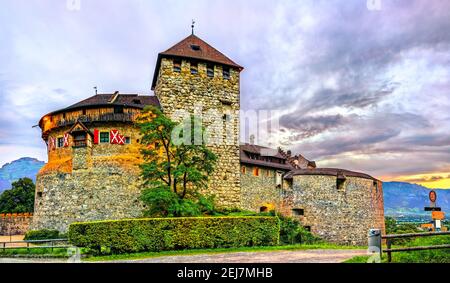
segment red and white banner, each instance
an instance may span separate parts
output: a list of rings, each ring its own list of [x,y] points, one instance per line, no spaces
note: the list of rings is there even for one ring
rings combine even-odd
[[[118,142],[120,142],[119,138],[120,134],[119,136],[119,131],[114,129],[110,131],[110,143],[113,144],[121,144]]]
[[[56,139],[52,137],[49,137],[48,140],[48,150],[50,151],[55,149],[56,147]]]
[[[63,139],[64,143],[63,141],[63,146],[66,147],[70,146],[69,145],[69,133],[65,133]]]
[[[120,145],[124,145],[125,143],[125,137],[122,135],[118,135],[118,144]]]

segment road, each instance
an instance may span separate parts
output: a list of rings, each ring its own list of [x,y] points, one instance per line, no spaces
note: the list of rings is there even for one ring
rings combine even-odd
[[[366,255],[366,250],[318,250],[277,251],[259,252],[234,252],[228,253],[206,254],[156,257],[134,260],[116,260],[107,262],[122,263],[340,263],[355,256]],[[22,259],[0,258],[0,263],[37,263],[60,262],[65,262],[68,260],[60,259]]]

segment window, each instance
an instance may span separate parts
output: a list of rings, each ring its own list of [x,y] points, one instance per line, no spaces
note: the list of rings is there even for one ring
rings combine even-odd
[[[174,59],[173,64],[173,71],[175,72],[179,72],[177,73],[181,72],[181,59]]]
[[[82,115],[86,115],[86,109],[83,109],[82,111]]]
[[[199,45],[196,45],[192,44],[191,47],[192,50],[196,51],[200,51],[200,49],[201,49]]]
[[[122,114],[124,113],[124,109],[123,106],[114,106],[114,114]]]
[[[209,78],[213,78],[214,76],[214,65],[212,64],[207,64],[207,75]]]
[[[276,184],[277,186],[281,186],[282,184],[282,174],[284,173],[280,172],[276,172]]]
[[[41,192],[37,192],[37,195],[40,199],[42,197],[43,193]]]
[[[64,145],[64,139],[63,137],[59,137],[57,140],[57,146],[58,148],[62,148]]]
[[[72,147],[86,147],[87,145],[86,137],[86,133],[78,133],[74,135],[74,146]]]
[[[131,144],[131,138],[129,137],[125,137],[125,144]]]
[[[344,175],[340,174],[337,177],[336,185],[337,189],[338,190],[342,191],[345,190],[345,183],[346,179]]]
[[[241,169],[242,174],[246,174],[246,167],[244,166],[242,166]]]
[[[253,170],[253,175],[255,176],[259,176],[259,168],[258,167],[254,167]]]
[[[296,208],[291,210],[293,211],[292,212],[294,216],[303,216],[304,214],[304,209]]]
[[[198,64],[195,62],[191,62],[190,66],[190,70],[191,74],[195,75],[198,74]]]
[[[270,170],[266,170],[266,177],[270,177],[271,175],[271,171]]]
[[[230,71],[229,67],[223,67],[223,78],[227,80],[230,79]]]
[[[305,230],[309,231],[310,233],[311,231],[311,226],[304,226]]]
[[[109,139],[110,135],[109,132],[100,132],[100,143],[109,143]]]
[[[260,212],[268,212],[268,207],[264,206],[260,207]]]
[[[136,104],[141,104],[141,100],[137,99],[133,99],[133,103]]]

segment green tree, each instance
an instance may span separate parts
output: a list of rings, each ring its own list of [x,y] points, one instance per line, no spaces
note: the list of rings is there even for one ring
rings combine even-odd
[[[144,146],[142,153],[144,162],[141,167],[145,188],[141,198],[148,206],[147,215],[156,216],[192,216],[214,212],[213,198],[201,196],[200,191],[207,189],[209,175],[213,172],[215,163],[217,159],[216,155],[206,147],[204,140],[198,143],[198,137],[204,137],[204,130],[192,115],[189,120],[188,127],[173,121],[162,113],[157,107],[146,107],[137,120],[137,124],[140,128],[142,136],[141,142]],[[179,143],[181,133],[185,142]]]
[[[27,178],[22,178],[12,183],[12,188],[3,192],[0,196],[0,213],[13,213],[34,212],[34,203],[35,185],[31,179]]]

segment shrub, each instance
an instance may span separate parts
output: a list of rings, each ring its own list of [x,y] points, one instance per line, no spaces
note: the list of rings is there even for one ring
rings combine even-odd
[[[70,243],[79,247],[87,247],[97,253],[104,251],[108,253],[125,253],[147,251],[155,251],[208,248],[225,248],[251,246],[278,245],[279,239],[279,219],[275,217],[197,217],[195,218],[154,218],[74,223],[70,225],[68,234]]]
[[[277,215],[280,219],[280,241],[284,244],[309,244],[321,242],[321,239],[305,229],[298,220],[290,217],[286,217],[281,215]]]
[[[62,234],[57,230],[41,229],[43,230],[32,230],[27,232],[24,238],[24,240],[40,240],[55,239],[64,238]]]

